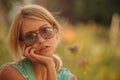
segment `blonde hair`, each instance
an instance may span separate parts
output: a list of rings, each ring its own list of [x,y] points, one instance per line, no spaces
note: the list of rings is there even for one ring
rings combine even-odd
[[[55,27],[58,31],[58,34],[61,30],[60,31],[60,26],[59,24],[52,15],[49,11],[41,6],[37,5],[27,5],[23,7],[19,10],[14,18],[14,19],[10,28],[9,34],[8,37],[8,41],[10,48],[10,49],[14,55],[14,59],[15,58],[20,60],[22,56],[20,46],[20,39],[21,29],[22,23],[25,17],[26,18],[30,18],[37,19],[42,20],[40,19],[48,21],[49,23]],[[54,54],[53,57],[54,60],[56,64],[56,70],[57,70],[62,66],[62,62],[61,59]]]

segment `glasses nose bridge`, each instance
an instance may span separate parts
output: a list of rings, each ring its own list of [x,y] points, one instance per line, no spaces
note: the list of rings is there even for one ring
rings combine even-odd
[[[41,37],[40,32],[39,30],[35,32],[38,38],[39,36],[41,39],[42,35]]]
[[[41,35],[39,30],[35,32],[37,36],[36,36],[38,41],[41,40],[39,41],[44,41],[44,39]]]
[[[35,32],[36,36],[38,37],[42,37],[39,30]]]
[[[39,30],[34,33],[39,34],[40,34],[40,31]]]

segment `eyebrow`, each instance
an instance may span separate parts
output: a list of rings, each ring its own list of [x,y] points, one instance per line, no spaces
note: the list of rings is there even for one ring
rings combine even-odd
[[[35,32],[41,28],[49,24],[45,24],[41,26],[40,27],[40,28],[36,30],[32,31],[29,31],[24,34],[26,34]]]

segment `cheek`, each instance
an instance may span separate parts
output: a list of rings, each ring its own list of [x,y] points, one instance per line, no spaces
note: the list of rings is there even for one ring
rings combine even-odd
[[[51,47],[56,48],[58,43],[58,40],[55,38],[47,42],[50,42],[49,44],[51,45],[49,46],[53,46]]]

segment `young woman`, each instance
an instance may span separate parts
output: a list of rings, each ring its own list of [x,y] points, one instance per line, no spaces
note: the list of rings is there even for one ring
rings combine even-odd
[[[76,78],[68,69],[64,68],[62,68],[62,62],[60,58],[54,54],[53,54],[56,48],[59,41],[60,33],[60,26],[59,24],[54,18],[49,11],[42,7],[37,5],[26,5],[19,10],[14,19],[12,23],[11,28],[9,34],[9,44],[12,52],[15,56],[17,60],[11,63],[9,63],[3,66],[0,71],[0,80],[76,80]]]

